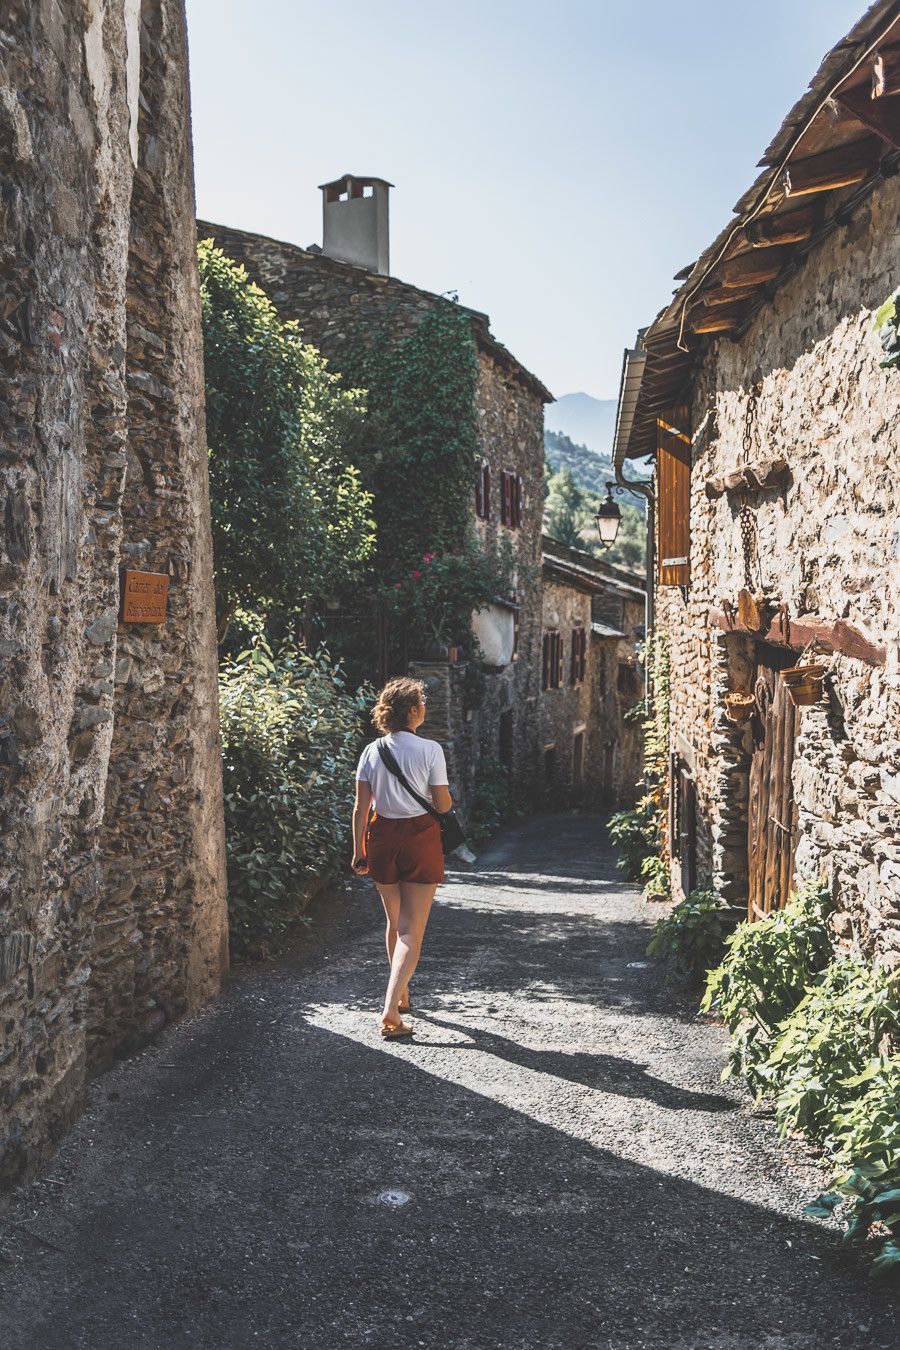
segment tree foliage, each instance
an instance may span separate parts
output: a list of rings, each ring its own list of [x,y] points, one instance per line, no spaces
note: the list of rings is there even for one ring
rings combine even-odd
[[[362,573],[375,549],[370,496],[351,460],[359,443],[366,404],[361,391],[347,388],[314,348],[304,343],[295,323],[281,323],[271,302],[246,274],[209,240],[199,244],[211,496],[217,607],[220,625],[240,606],[263,614],[274,606],[296,611],[307,601]]]
[[[549,471],[545,477],[544,529],[551,537],[568,546],[582,549],[612,564],[640,571],[644,569],[646,553],[646,519],[638,507],[625,500],[617,501],[621,512],[621,521],[615,543],[609,549],[601,545],[595,517],[604,495],[601,491],[592,492],[580,486],[574,470],[566,466],[558,472]]]

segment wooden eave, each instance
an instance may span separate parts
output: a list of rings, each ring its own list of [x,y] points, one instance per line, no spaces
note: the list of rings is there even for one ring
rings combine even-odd
[[[683,400],[694,367],[699,364],[710,342],[727,338],[738,341],[758,313],[826,235],[849,219],[853,211],[877,184],[900,169],[900,0],[882,0],[872,5],[850,33],[828,53],[809,88],[788,115],[760,162],[763,171],[734,208],[735,216],[692,267],[677,274],[682,284],[642,337],[647,357],[627,445],[616,449],[619,461],[655,454],[657,442],[656,418]],[[858,60],[878,38],[875,50]]]

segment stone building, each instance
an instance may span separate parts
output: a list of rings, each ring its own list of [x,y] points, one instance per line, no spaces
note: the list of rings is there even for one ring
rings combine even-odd
[[[883,368],[874,314],[900,281],[900,86],[897,75],[900,29],[896,4],[876,4],[831,53],[765,153],[761,176],[737,205],[735,218],[686,272],[674,297],[626,356],[615,453],[617,464],[655,450],[658,516],[657,629],[669,636],[671,667],[672,852],[674,894],[707,884],[754,917],[784,903],[792,880],[825,875],[836,898],[835,934],[889,966],[900,966],[900,485],[900,371]],[[825,684],[810,683],[809,703],[796,706],[781,672],[801,664],[822,664]],[[741,723],[726,714],[727,693],[752,695],[752,715]]]
[[[639,728],[625,716],[644,696],[643,674],[635,646],[644,636],[646,593],[643,578],[545,536],[543,540],[543,626],[541,652],[540,747],[539,783],[544,800],[559,806],[562,801],[605,806],[631,801],[640,772],[642,748]]]
[[[0,14],[0,154],[4,224],[0,246],[0,338],[5,366],[0,421],[0,496],[5,524],[0,543],[0,906],[0,1186],[32,1172],[79,1109],[87,1076],[217,990],[227,953],[214,618],[183,0],[107,5],[98,0],[10,0]],[[138,619],[168,585],[168,613],[161,622],[120,623],[120,566],[156,577],[134,583]]]
[[[430,684],[429,727],[446,746],[452,786],[463,805],[472,797],[479,765],[485,756],[503,761],[519,794],[533,779],[537,768],[541,609],[541,528],[543,508],[543,407],[553,396],[491,333],[487,315],[463,309],[470,319],[479,362],[476,410],[480,432],[480,455],[471,492],[471,527],[491,550],[504,537],[511,543],[518,581],[515,595],[502,598],[476,621],[477,634],[485,654],[485,666],[476,683],[466,662],[417,661],[424,653],[411,652],[393,667],[374,650],[369,670],[381,678],[406,668],[408,658]],[[389,318],[393,335],[403,337],[436,307],[455,303],[388,275],[388,182],[347,175],[323,187],[324,248],[305,248],[228,227],[198,221],[199,239],[212,238],[269,296],[283,320],[297,320],[305,337],[339,368],[341,355],[355,343],[380,342]]]

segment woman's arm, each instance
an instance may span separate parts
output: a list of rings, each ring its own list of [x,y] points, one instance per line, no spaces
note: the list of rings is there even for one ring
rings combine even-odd
[[[368,781],[357,779],[356,784],[356,795],[352,819],[353,837],[353,856],[352,867],[355,872],[365,872],[367,868],[365,853],[364,837],[372,798],[372,789]]]
[[[436,810],[442,813],[448,811],[452,808],[452,799],[448,785],[430,785],[430,791],[433,804]]]

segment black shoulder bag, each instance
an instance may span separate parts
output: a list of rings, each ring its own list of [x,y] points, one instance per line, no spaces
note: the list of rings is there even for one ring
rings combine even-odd
[[[378,740],[378,752],[387,769],[401,784],[419,805],[439,822],[443,850],[445,855],[450,854],[461,846],[465,841],[463,829],[456,811],[452,809],[446,812],[440,812],[411,786],[392,753],[383,740]]]

